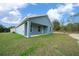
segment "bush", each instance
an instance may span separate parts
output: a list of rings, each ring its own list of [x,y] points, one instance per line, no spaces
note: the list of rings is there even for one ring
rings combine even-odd
[[[59,31],[60,29],[60,23],[56,20],[54,21],[53,22],[53,28],[55,31]]]

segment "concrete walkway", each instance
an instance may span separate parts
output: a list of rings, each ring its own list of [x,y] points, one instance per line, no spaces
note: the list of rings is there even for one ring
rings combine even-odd
[[[79,33],[71,33],[71,34],[64,32],[52,32],[55,33],[62,34],[66,34],[73,38],[78,40],[79,42]]]
[[[70,36],[75,39],[76,39],[78,44],[79,44],[79,34],[69,34],[69,36]]]
[[[74,33],[70,34],[65,32],[55,32],[53,33],[65,34],[66,34],[73,38],[78,40],[79,42],[79,33]]]
[[[68,35],[75,39],[79,40],[79,34],[70,34]]]
[[[54,32],[52,33],[63,34],[68,34],[65,32]]]

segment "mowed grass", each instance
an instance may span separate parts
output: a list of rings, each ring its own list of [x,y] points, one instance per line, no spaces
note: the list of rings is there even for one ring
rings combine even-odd
[[[31,56],[29,55],[34,56],[61,56],[66,55],[70,56],[77,55],[75,56],[79,55],[79,45],[76,40],[72,38],[65,34],[52,34],[39,36],[30,38],[26,38],[20,35],[13,33],[0,33],[0,55],[7,56],[7,55],[14,56],[12,55],[17,56],[17,55],[22,56]]]

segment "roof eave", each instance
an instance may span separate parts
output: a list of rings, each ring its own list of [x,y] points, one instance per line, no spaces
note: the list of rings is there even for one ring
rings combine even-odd
[[[34,16],[24,17],[23,21],[19,23],[20,24],[16,26],[16,28],[23,24],[27,21],[29,21],[30,18],[34,18],[38,17],[49,16],[46,14],[42,14],[44,15],[40,15]]]

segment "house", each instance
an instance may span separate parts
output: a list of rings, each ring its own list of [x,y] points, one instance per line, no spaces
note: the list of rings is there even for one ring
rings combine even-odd
[[[52,33],[52,26],[50,21],[47,15],[36,15],[38,16],[33,16],[25,17],[23,21],[16,27],[16,31],[15,32],[22,35],[26,37],[32,37],[33,35],[46,34]]]
[[[16,27],[12,27],[11,29],[10,27],[10,32],[13,33],[16,31],[15,28]]]

